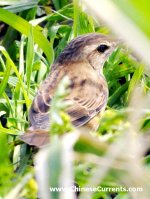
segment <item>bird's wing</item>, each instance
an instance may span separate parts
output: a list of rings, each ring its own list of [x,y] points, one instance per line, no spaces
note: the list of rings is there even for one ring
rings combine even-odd
[[[52,98],[54,94],[58,84],[64,75],[64,71],[62,70],[53,70],[49,75],[42,83],[39,89],[37,94],[34,99],[31,107],[29,113],[29,117],[30,127],[31,125],[33,129],[49,129],[50,124],[49,112]]]
[[[107,87],[104,79],[102,76],[100,77],[95,76],[95,71],[93,77],[92,74],[85,75],[86,71],[83,71],[83,75],[79,76],[74,80],[74,76],[69,74],[74,70],[69,70],[69,72],[66,72],[70,79],[71,79],[71,83],[70,86],[71,90],[70,95],[65,98],[65,100],[71,101],[71,106],[66,110],[69,115],[70,115],[73,125],[78,127],[83,125],[87,122],[99,112],[105,108],[107,102],[107,98],[108,94]],[[39,90],[37,95],[34,100],[31,107],[29,117],[31,125],[31,126],[36,127],[33,129],[48,129],[50,124],[49,112],[50,106],[51,101],[56,89],[58,84],[62,78],[65,74],[65,70],[57,70],[52,72],[50,76],[43,82]],[[79,66],[77,73],[76,71],[76,75],[79,70]],[[97,79],[94,78],[96,77]]]
[[[104,110],[107,102],[108,92],[106,87],[102,87],[106,85],[102,85],[102,84],[90,81],[87,80],[84,86],[81,86],[73,89],[70,95],[67,100],[71,101],[72,105],[67,110],[67,111],[71,118],[71,120],[74,126],[78,127],[83,125],[86,123],[98,113],[102,110]]]
[[[78,87],[74,88],[70,94],[66,99],[67,100],[72,102],[72,104],[67,110],[67,111],[71,118],[73,125],[78,127],[83,125],[89,121],[92,118],[99,112],[105,108],[107,101],[107,97],[108,93],[106,88],[103,88],[104,84],[101,87],[99,84],[99,87],[93,86],[94,84],[87,84],[83,86],[85,87]],[[42,129],[48,129],[49,123],[50,122],[49,117],[48,109],[44,109],[46,108],[43,106],[47,106],[49,105],[45,102],[46,96],[45,98],[46,95],[42,94],[44,95],[38,95],[35,99],[37,100],[33,102],[33,104],[30,113],[30,118],[32,125],[33,129],[29,128],[30,129],[26,133],[21,136],[20,137],[20,141],[21,140],[32,146],[36,146],[36,147],[40,148],[49,143],[49,135],[48,131]],[[89,88],[92,87],[94,88]]]
[[[73,125],[77,127],[84,125],[86,123],[102,110],[104,110],[107,102],[108,92],[106,82],[103,77],[97,77],[90,72],[90,76],[86,71],[82,70],[82,68],[78,67],[78,71],[73,73],[73,70],[69,70],[69,73],[63,70],[59,70],[53,71],[41,85],[37,94],[32,104],[29,115],[30,125],[29,132],[21,136],[20,139],[29,144],[35,146],[40,147],[48,143],[49,137],[48,132],[43,130],[48,130],[50,125],[49,110],[51,105],[51,101],[53,97],[59,83],[63,76],[68,75],[71,81],[72,81],[70,85],[71,90],[70,94],[63,100],[67,100],[71,102],[71,106],[68,107],[66,111],[70,115],[71,119]],[[81,74],[78,76],[79,72]],[[43,133],[40,132],[43,131]],[[71,67],[74,68],[76,67]]]
[[[29,112],[29,116],[30,126],[32,126],[33,129],[49,129],[50,123],[49,125],[50,120],[49,116],[49,112],[51,100],[51,98],[49,95],[49,103],[45,101],[46,97],[45,99],[46,94],[40,93],[38,93],[33,102]]]

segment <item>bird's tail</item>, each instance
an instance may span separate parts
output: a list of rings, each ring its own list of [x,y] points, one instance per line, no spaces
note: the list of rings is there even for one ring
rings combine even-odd
[[[24,134],[19,137],[20,140],[26,143],[31,146],[35,146],[36,147],[41,148],[45,146],[49,143],[50,139],[49,132],[46,130],[39,129],[35,129],[29,128]]]

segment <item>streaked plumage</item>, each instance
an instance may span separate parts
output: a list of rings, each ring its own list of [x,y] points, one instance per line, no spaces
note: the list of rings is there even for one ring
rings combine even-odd
[[[106,36],[96,33],[91,34],[83,35],[71,41],[60,55],[53,65],[50,73],[46,79],[42,83],[32,104],[29,115],[30,126],[28,136],[26,133],[20,138],[31,145],[35,145],[36,135],[41,138],[47,134],[40,134],[40,130],[48,130],[50,125],[49,111],[52,99],[59,83],[64,76],[67,75],[71,81],[70,85],[71,91],[69,95],[64,99],[71,101],[72,105],[65,111],[70,115],[72,123],[75,127],[79,127],[84,126],[90,129],[96,130],[98,126],[97,115],[101,113],[105,108],[107,103],[108,95],[108,89],[106,80],[102,73],[103,65],[116,46],[116,42],[112,39]],[[45,144],[48,141],[41,143],[41,145]],[[30,142],[29,141],[30,135],[31,137]]]

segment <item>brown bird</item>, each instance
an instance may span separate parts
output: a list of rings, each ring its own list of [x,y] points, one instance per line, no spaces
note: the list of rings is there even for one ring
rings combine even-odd
[[[51,102],[57,87],[62,78],[67,75],[69,77],[71,84],[70,82],[71,93],[64,99],[71,101],[71,106],[67,108],[66,112],[70,115],[72,124],[76,127],[80,127],[83,126],[91,130],[95,130],[98,128],[100,115],[104,110],[106,106],[108,97],[108,88],[107,83],[103,74],[103,66],[105,62],[112,53],[117,46],[117,41],[107,36],[97,33],[82,35],[72,40],[66,47],[60,55],[53,65],[49,75],[43,82],[40,87],[35,98],[34,98],[29,114],[30,127],[28,132],[21,136],[22,140],[30,145],[40,147],[47,143],[49,137],[46,131],[49,129],[50,123],[49,113]]]

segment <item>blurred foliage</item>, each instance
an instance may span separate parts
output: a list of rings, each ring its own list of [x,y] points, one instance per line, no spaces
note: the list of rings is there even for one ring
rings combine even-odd
[[[60,134],[60,135],[73,130],[73,126],[71,124],[70,116],[65,113],[65,109],[69,106],[70,106],[69,102],[63,100],[65,96],[67,96],[70,91],[69,90],[67,87],[68,87],[70,81],[68,77],[67,76],[63,78],[58,86],[57,90],[54,97],[53,98],[50,111],[50,116],[51,120],[50,131],[51,132],[54,134]]]
[[[129,17],[133,20],[144,33],[150,38],[150,28],[149,24],[150,18],[150,11],[149,13],[150,2],[149,0],[145,0],[143,4],[143,1],[141,0],[123,0],[121,1],[113,0]]]
[[[14,186],[15,182],[17,179],[16,177],[16,180],[13,179],[15,179],[15,175],[13,169],[13,165],[11,165],[9,157],[9,153],[12,147],[9,147],[8,142],[7,144],[7,139],[6,134],[2,133],[0,133],[0,151],[1,149],[0,160],[1,164],[0,165],[0,183],[1,191],[1,195],[5,195],[8,191],[9,190]]]
[[[0,2],[0,46],[0,132],[0,197],[2,198],[8,194],[7,198],[16,198],[12,193],[16,192],[18,198],[37,198],[38,190],[39,189],[32,174],[34,169],[32,158],[35,151],[24,144],[20,144],[17,137],[28,128],[28,111],[39,85],[51,69],[51,65],[70,40],[79,35],[91,32],[98,32],[106,34],[111,34],[111,30],[102,23],[98,24],[91,16],[84,12],[77,0],[72,1],[68,0],[46,0],[18,1],[9,0]],[[104,65],[104,74],[107,80],[109,88],[109,97],[107,109],[104,114],[100,122],[98,132],[93,132],[92,135],[80,134],[72,144],[72,151],[76,154],[73,168],[75,177],[74,178],[78,186],[84,187],[88,183],[92,182],[91,178],[99,163],[102,168],[97,171],[97,175],[104,169],[104,165],[109,168],[102,180],[99,180],[97,184],[104,187],[131,186],[138,185],[134,182],[132,185],[133,176],[129,169],[134,170],[133,163],[129,157],[131,148],[128,144],[130,143],[130,139],[126,141],[125,137],[119,141],[120,145],[116,143],[124,133],[130,129],[131,124],[128,115],[130,111],[128,107],[135,87],[141,87],[146,97],[150,90],[150,76],[149,72],[143,64],[125,47],[119,47],[111,56]],[[61,83],[52,104],[51,114],[53,119],[53,125],[50,127],[54,137],[58,134],[64,134],[64,132],[73,130],[69,117],[64,112],[66,105],[62,106],[62,99],[69,92],[65,90],[66,81]],[[149,1],[114,1],[129,17],[131,17],[149,38],[150,30],[149,21],[150,17],[149,10]],[[51,180],[58,184],[59,176],[55,179],[56,173],[60,174],[62,167],[66,160],[71,158],[61,156],[66,149],[61,143],[61,138],[56,141],[52,139],[50,151],[50,169],[53,173]],[[141,134],[147,135],[150,128],[150,108],[143,108],[142,117],[139,122],[140,126]],[[117,191],[119,193],[102,192],[94,193],[92,198],[96,199],[100,198],[109,199],[113,198],[118,199],[130,198],[131,194]],[[149,154],[147,154],[142,168],[144,173],[145,169],[149,169]],[[113,151],[121,152],[119,158],[114,155]],[[110,148],[112,154],[107,157]],[[58,194],[54,195],[53,199],[58,198]],[[110,161],[113,156],[115,164]],[[142,154],[139,161],[143,160]],[[142,148],[146,150],[144,143]],[[150,174],[148,170],[147,177]],[[138,105],[138,98],[136,102]],[[46,172],[49,172],[47,168]]]

